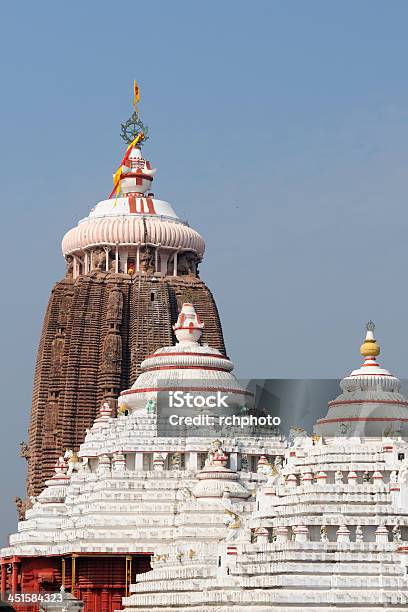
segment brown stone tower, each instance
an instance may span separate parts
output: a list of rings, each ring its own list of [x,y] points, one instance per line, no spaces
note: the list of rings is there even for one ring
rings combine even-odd
[[[28,495],[37,495],[52,472],[57,457],[68,448],[77,449],[84,438],[86,428],[90,427],[102,402],[108,400],[114,409],[120,391],[131,386],[137,376],[142,360],[158,348],[173,343],[172,325],[176,322],[178,310],[182,302],[193,301],[198,313],[206,323],[202,341],[225,352],[222,330],[215,302],[210,291],[198,276],[197,266],[204,254],[204,242],[201,236],[178,217],[169,203],[156,199],[150,189],[155,171],[142,156],[140,146],[145,129],[135,113],[122,129],[129,146],[117,175],[118,196],[102,201],[93,208],[88,216],[64,236],[62,248],[67,264],[67,275],[53,288],[45,316],[37,357],[28,445],[22,444],[22,455],[28,459]],[[126,131],[130,123],[134,130],[130,138]]]

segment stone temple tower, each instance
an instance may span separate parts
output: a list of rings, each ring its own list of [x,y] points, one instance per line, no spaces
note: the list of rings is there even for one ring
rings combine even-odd
[[[93,421],[102,402],[107,400],[113,408],[120,391],[131,386],[139,373],[141,361],[161,346],[173,344],[172,325],[176,322],[178,309],[183,302],[194,302],[197,312],[206,322],[203,341],[225,353],[222,330],[215,302],[210,291],[198,274],[198,265],[204,256],[205,244],[200,234],[179,218],[169,203],[155,197],[151,189],[155,171],[142,154],[141,147],[146,139],[146,130],[136,112],[122,127],[122,136],[129,146],[116,175],[116,189],[109,199],[99,202],[78,225],[66,233],[62,242],[62,251],[67,263],[66,275],[52,290],[45,316],[37,357],[28,444],[22,442],[22,455],[28,459],[28,496],[36,495],[42,490],[44,481],[51,475],[56,460],[66,448],[77,449]]]

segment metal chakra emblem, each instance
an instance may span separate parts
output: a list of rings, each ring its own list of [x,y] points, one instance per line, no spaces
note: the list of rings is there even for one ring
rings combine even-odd
[[[374,332],[375,328],[375,326],[374,322],[370,320],[366,325],[367,332],[368,331]]]
[[[142,146],[147,139],[148,127],[143,124],[138,115],[136,111],[134,111],[130,118],[126,122],[121,125],[121,138],[128,144],[132,143],[135,138],[141,133],[143,133],[143,138],[139,140],[138,146]]]

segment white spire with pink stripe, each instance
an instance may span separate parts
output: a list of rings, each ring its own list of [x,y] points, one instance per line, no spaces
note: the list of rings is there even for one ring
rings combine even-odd
[[[365,358],[360,368],[354,370],[340,382],[342,393],[334,400],[328,403],[328,414],[323,418],[318,420],[315,426],[316,433],[325,436],[367,437],[379,437],[393,435],[408,435],[408,401],[400,392],[400,380],[384,368],[380,367],[377,358],[380,353],[380,347],[376,340],[374,333],[375,325],[371,320],[366,327],[366,336],[360,348],[360,354]]]

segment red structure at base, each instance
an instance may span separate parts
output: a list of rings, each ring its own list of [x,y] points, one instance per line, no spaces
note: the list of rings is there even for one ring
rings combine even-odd
[[[34,557],[15,557],[1,559],[1,592],[10,591],[14,593],[25,593],[54,592],[59,590],[62,585],[76,597],[84,602],[84,612],[111,612],[122,609],[122,597],[127,595],[130,584],[137,582],[137,574],[144,573],[150,570],[150,553],[138,553],[120,556],[116,554],[74,553],[66,556]],[[38,612],[39,605],[14,605],[19,612]]]

